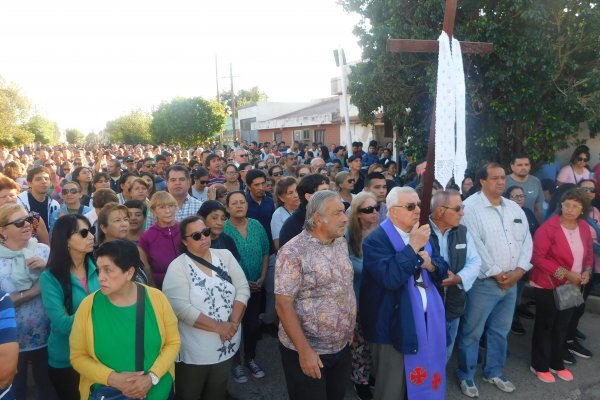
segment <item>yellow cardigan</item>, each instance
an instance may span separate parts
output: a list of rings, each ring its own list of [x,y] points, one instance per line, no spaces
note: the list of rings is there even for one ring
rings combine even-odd
[[[83,300],[76,312],[70,337],[71,361],[72,366],[80,375],[79,391],[82,399],[88,400],[90,392],[90,387],[94,384],[107,385],[108,377],[114,371],[101,363],[95,355],[94,346],[94,336],[91,310],[95,292]],[[180,337],[178,331],[178,321],[168,301],[162,292],[154,288],[145,286],[152,306],[154,310],[162,343],[162,348],[159,355],[150,369],[154,373],[161,379],[166,373],[170,373],[174,381],[174,363],[178,355],[180,347]]]

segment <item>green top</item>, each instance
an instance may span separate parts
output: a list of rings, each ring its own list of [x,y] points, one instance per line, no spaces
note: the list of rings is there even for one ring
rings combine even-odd
[[[92,308],[92,320],[94,332],[94,351],[100,362],[117,372],[135,372],[136,305],[121,307],[113,305],[105,295],[98,291],[95,295]],[[161,338],[154,310],[146,292],[146,302],[144,324],[144,371],[148,372],[160,353],[162,346]],[[157,385],[151,388],[147,396],[147,400],[163,400],[168,398],[173,384],[171,374],[165,374]]]
[[[44,270],[40,277],[40,284],[43,304],[51,324],[51,331],[48,340],[48,364],[54,368],[67,368],[71,366],[70,357],[69,335],[70,335],[74,319],[75,312],[84,298],[89,294],[99,289],[98,275],[96,267],[92,259],[87,257],[87,280],[88,292],[82,285],[76,277],[71,272],[72,296],[73,314],[69,315],[66,310],[64,304],[64,295],[62,287],[55,275],[48,269]]]
[[[263,264],[263,257],[269,254],[270,245],[267,235],[262,225],[256,219],[248,218],[247,235],[245,239],[234,226],[227,220],[224,227],[224,233],[230,236],[234,241],[240,255],[240,264],[245,274],[248,281],[255,282],[260,278]]]

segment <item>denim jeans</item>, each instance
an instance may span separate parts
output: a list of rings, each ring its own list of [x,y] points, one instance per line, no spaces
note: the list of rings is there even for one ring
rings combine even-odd
[[[517,289],[516,284],[508,290],[502,290],[494,279],[477,279],[468,293],[465,312],[458,344],[458,365],[457,374],[460,380],[473,380],[477,364],[479,348],[479,342],[485,328],[486,331],[486,353],[483,371],[485,377],[490,378],[502,376],[507,354],[507,336],[511,327],[516,299]]]
[[[460,321],[460,317],[450,320],[446,320],[446,328],[447,350],[447,362],[451,357],[452,353],[457,335]]]

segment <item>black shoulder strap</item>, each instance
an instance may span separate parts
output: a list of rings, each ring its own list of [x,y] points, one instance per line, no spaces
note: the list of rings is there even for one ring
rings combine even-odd
[[[232,284],[232,280],[229,274],[221,268],[214,265],[210,263],[202,258],[195,255],[188,251],[186,251],[186,255],[191,258],[195,261],[205,266],[213,271],[222,279]]]
[[[137,291],[136,314],[136,328],[135,363],[136,371],[144,371],[144,327],[145,305],[145,289],[143,285],[137,284]]]

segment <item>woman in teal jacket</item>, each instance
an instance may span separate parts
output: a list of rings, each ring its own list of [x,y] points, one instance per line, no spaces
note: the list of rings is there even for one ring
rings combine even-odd
[[[84,298],[89,294],[99,289],[98,275],[91,255],[94,243],[94,230],[87,219],[78,213],[60,217],[54,225],[51,241],[51,248],[47,268],[42,274],[40,280],[43,303],[51,324],[51,332],[48,340],[49,368],[49,377],[58,395],[61,400],[79,400],[79,375],[72,367],[70,363],[69,336],[71,332],[75,312]]]

